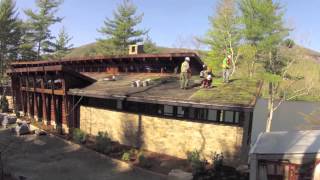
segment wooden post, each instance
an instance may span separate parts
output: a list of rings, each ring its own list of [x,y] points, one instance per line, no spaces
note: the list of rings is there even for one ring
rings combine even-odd
[[[48,125],[47,112],[46,96],[44,92],[41,93],[42,101],[42,116],[44,123]],[[41,78],[41,89],[43,90],[45,89],[44,78],[45,77]]]
[[[56,118],[57,120],[56,115],[56,98],[54,94],[54,75],[52,75],[51,78],[51,88],[52,92],[51,99],[51,125],[54,125],[55,127],[56,123]]]
[[[22,76],[19,76],[19,85],[20,83],[19,90],[19,94],[21,101],[21,110],[25,113],[23,114],[27,113],[25,111],[25,97],[23,95],[22,88],[21,90],[22,86]]]
[[[34,97],[33,95],[34,101],[34,118],[37,122],[39,120],[38,113],[38,100],[36,90],[36,77],[34,74],[33,79],[33,85],[34,93],[33,91]]]
[[[62,127],[64,131],[64,132],[69,133],[69,129],[68,114],[68,98],[66,93],[67,91],[67,86],[64,74],[62,74],[62,79],[61,77],[62,84],[62,88],[64,92],[64,95],[62,97],[62,107],[61,111],[62,115]]]
[[[27,74],[26,83],[26,89],[27,87],[26,91],[26,95],[27,99],[26,97],[27,101],[27,116],[30,117],[31,117],[31,104],[30,100],[29,85],[29,74]]]

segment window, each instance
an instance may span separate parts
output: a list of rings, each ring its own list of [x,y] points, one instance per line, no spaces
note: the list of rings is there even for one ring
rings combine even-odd
[[[218,121],[219,117],[218,116],[218,110],[209,109],[208,112],[208,120],[211,121]]]
[[[164,105],[164,115],[167,116],[173,116],[174,114],[174,107],[169,105]]]
[[[177,107],[177,117],[183,118],[184,116],[185,118],[185,112],[186,108],[184,107]]]
[[[240,115],[240,113],[239,112],[235,112],[234,115],[234,123],[239,123]]]
[[[240,112],[232,111],[224,111],[223,116],[223,122],[230,123],[232,123],[239,124],[240,120]]]
[[[187,116],[191,119],[195,119],[195,108],[189,108],[189,116]]]
[[[136,52],[136,46],[132,46],[131,48],[131,52],[134,53]]]
[[[122,109],[122,101],[121,100],[117,100],[117,109],[120,110]]]
[[[229,123],[233,123],[234,116],[234,112],[232,111],[224,111],[224,120],[222,121]]]
[[[207,120],[207,111],[209,110],[205,109],[197,109],[197,119],[200,120]]]

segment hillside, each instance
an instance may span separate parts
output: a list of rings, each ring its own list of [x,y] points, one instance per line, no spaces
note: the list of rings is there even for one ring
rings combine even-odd
[[[284,48],[285,54],[295,59],[295,61],[290,68],[287,73],[290,78],[286,79],[284,85],[280,88],[284,89],[282,91],[290,95],[294,94],[294,92],[298,91],[306,87],[311,88],[308,95],[299,96],[291,100],[320,101],[320,53],[297,45],[292,48]],[[65,57],[68,58],[83,57],[87,57],[99,55],[97,52],[97,48],[95,43],[91,43],[74,49]],[[237,70],[233,78],[235,79],[240,78],[247,78],[247,67],[240,62]],[[164,47],[158,47],[159,53],[173,53],[191,51],[188,49],[168,48]],[[266,83],[262,90],[262,95],[266,98],[267,90]],[[202,58],[206,52],[198,52]],[[220,72],[214,72],[214,74],[220,74]],[[220,80],[215,81],[220,83]],[[288,89],[289,85],[291,87]]]

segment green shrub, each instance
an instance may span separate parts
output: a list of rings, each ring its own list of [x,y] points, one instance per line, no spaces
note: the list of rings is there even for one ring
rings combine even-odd
[[[97,151],[104,153],[106,153],[106,154],[111,152],[112,148],[112,143],[111,139],[108,134],[107,132],[101,132],[99,131],[97,136],[96,137],[96,147]]]
[[[86,142],[87,138],[87,137],[86,133],[81,130],[77,128],[76,127],[73,131],[73,139],[75,142],[84,144]]]
[[[122,156],[122,160],[126,161],[130,161],[131,159],[135,159],[134,158],[137,153],[137,150],[135,149],[131,149],[131,150],[124,152]]]
[[[140,152],[138,155],[138,162],[141,167],[146,168],[148,169],[152,167],[152,165],[149,159],[146,157],[145,156],[143,153],[144,152]]]
[[[0,100],[0,105],[3,113],[4,112],[8,112],[9,110],[9,105],[8,100],[6,96],[2,96]]]
[[[124,152],[121,159],[124,161],[130,161],[130,153],[128,152]]]
[[[187,152],[187,159],[191,166],[193,175],[196,176],[206,173],[206,167],[207,161],[203,158],[201,156],[199,151],[197,150],[193,150],[195,151]]]
[[[217,169],[217,170],[221,169],[222,166],[223,168],[223,164],[224,158],[223,153],[219,154],[220,153],[214,153],[212,157],[212,167],[213,169]]]

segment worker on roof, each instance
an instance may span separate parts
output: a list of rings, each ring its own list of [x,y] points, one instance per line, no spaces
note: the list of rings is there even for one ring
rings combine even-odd
[[[191,72],[190,69],[190,64],[189,66],[190,59],[189,57],[185,57],[185,61],[181,64],[180,82],[180,88],[183,89],[187,89],[189,80],[189,73]]]
[[[231,55],[229,55],[225,58],[224,58],[222,66],[223,70],[223,81],[224,83],[228,83],[229,81],[230,70],[231,60]]]

